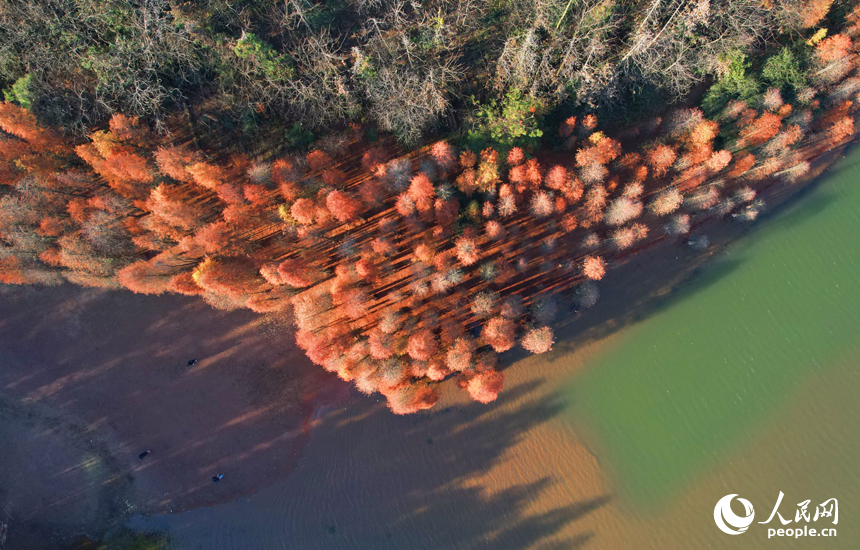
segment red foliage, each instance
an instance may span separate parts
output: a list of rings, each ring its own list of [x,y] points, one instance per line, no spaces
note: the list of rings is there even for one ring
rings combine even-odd
[[[239,205],[245,203],[245,197],[242,188],[233,183],[228,182],[220,185],[215,189],[217,196],[223,201],[229,205]]]
[[[370,331],[368,336],[369,350],[371,356],[377,359],[385,359],[391,357],[395,352],[395,339],[393,335],[388,334],[377,328]]]
[[[379,182],[375,179],[366,179],[359,187],[359,195],[367,208],[374,208],[380,205],[385,197],[383,189]]]
[[[504,377],[503,373],[493,370],[478,373],[470,379],[467,385],[467,390],[470,396],[476,401],[486,404],[496,400],[498,395],[503,387]]]
[[[69,215],[76,223],[81,224],[86,222],[94,209],[91,206],[87,200],[82,198],[73,198],[67,204],[67,211]]]
[[[278,159],[272,163],[271,174],[273,180],[278,186],[282,186],[285,184],[296,184],[300,176],[300,171],[294,162],[289,159]]]
[[[543,180],[543,172],[542,168],[536,159],[529,159],[525,165],[525,181],[533,188],[539,188]]]
[[[665,174],[668,169],[675,161],[677,154],[674,148],[668,145],[659,145],[649,151],[647,155],[647,162],[652,168],[656,177],[659,177]]]
[[[473,169],[468,169],[464,171],[456,178],[455,183],[458,189],[468,196],[471,196],[477,188],[477,174]]]
[[[407,352],[412,359],[427,361],[439,351],[439,344],[431,329],[424,328],[418,330],[411,335],[407,342]]]
[[[283,311],[290,306],[289,295],[284,293],[282,289],[274,289],[269,291],[256,294],[250,296],[244,306],[257,313],[267,313]]]
[[[397,249],[393,242],[389,239],[385,237],[380,237],[371,241],[371,246],[374,252],[383,256],[389,256],[395,253]]]
[[[323,171],[321,175],[321,178],[324,184],[334,187],[342,187],[346,181],[346,174],[341,170],[337,168],[330,168]]]
[[[294,258],[285,260],[279,264],[277,271],[283,282],[295,288],[301,288],[310,286],[316,283],[318,279],[318,272],[304,260],[300,258]]]
[[[725,150],[721,150],[713,153],[706,163],[707,168],[716,173],[726,167],[732,161],[732,156],[730,152]]]
[[[148,133],[145,129],[141,128],[138,117],[134,116],[130,117],[116,112],[111,118],[109,122],[110,131],[118,138],[123,141],[133,143],[136,145],[143,145]]]
[[[550,194],[545,191],[539,191],[532,196],[530,206],[530,210],[533,215],[538,218],[543,218],[552,214],[555,210],[555,205]]]
[[[539,354],[547,352],[551,350],[554,342],[554,334],[551,328],[547,327],[540,327],[528,331],[521,342],[522,346],[527,350],[535,354]]]
[[[223,221],[218,221],[207,225],[198,230],[194,237],[196,243],[203,247],[206,253],[210,254],[214,254],[228,247],[233,237],[233,233],[227,223]]]
[[[586,196],[582,209],[582,218],[579,223],[584,227],[589,227],[599,222],[603,219],[603,212],[606,205],[606,190],[603,186],[597,185],[590,188]]]
[[[808,28],[815,26],[818,23],[826,16],[834,0],[807,0],[800,14],[803,27]]]
[[[259,184],[255,184],[245,184],[243,187],[243,192],[245,199],[255,205],[265,205],[269,203],[270,199],[268,195],[268,191],[265,186]]]
[[[782,122],[781,117],[777,114],[767,112],[762,114],[752,121],[741,130],[740,135],[741,141],[743,146],[756,146],[764,143],[779,133]]]
[[[188,172],[195,183],[203,187],[214,191],[218,189],[228,178],[227,172],[220,167],[206,162],[198,162],[187,167]]]
[[[840,34],[836,34],[825,39],[818,43],[815,54],[820,61],[824,63],[828,63],[842,60],[848,57],[850,51],[852,46],[852,41],[848,36]]]
[[[567,170],[563,167],[557,165],[550,169],[546,176],[546,184],[550,189],[561,190],[568,184],[568,177]]]
[[[124,287],[136,293],[145,294],[162,294],[169,289],[170,280],[173,274],[157,264],[142,260],[130,264],[117,272],[117,281]]]
[[[583,266],[582,273],[588,278],[592,280],[599,280],[603,278],[605,274],[606,266],[605,261],[600,256],[588,256],[583,261]]]
[[[170,291],[185,295],[191,296],[198,295],[203,293],[203,289],[200,288],[193,279],[192,272],[188,271],[177,274],[171,277],[168,283],[168,288]]]
[[[304,198],[300,198],[294,202],[290,209],[290,216],[299,223],[305,225],[310,225],[314,223],[314,218],[316,211],[316,206],[313,200]]]
[[[9,102],[3,101],[0,105],[0,127],[4,131],[25,140],[35,148],[60,153],[68,150],[58,135],[51,131],[40,126],[32,113],[25,109]]]
[[[203,289],[213,293],[239,299],[255,292],[259,292],[264,281],[258,274],[258,271],[249,259],[233,257],[229,258],[208,259],[196,267],[194,274],[195,280]]]
[[[459,212],[459,203],[455,197],[447,200],[437,199],[435,202],[435,212],[436,222],[443,227],[449,227],[457,220]]]
[[[493,317],[487,321],[482,330],[482,339],[497,352],[501,353],[510,349],[515,345],[516,339],[516,325],[512,320],[501,317]]]
[[[312,171],[321,171],[333,165],[333,159],[326,153],[320,150],[313,150],[305,157]]]
[[[462,151],[459,158],[459,161],[462,168],[467,169],[474,168],[477,162],[477,156],[471,150],[465,149],[467,150]]]
[[[63,233],[67,226],[66,222],[60,218],[52,216],[48,216],[41,220],[37,234],[47,237],[55,237],[60,235]]]
[[[458,372],[467,371],[470,367],[472,362],[472,358],[475,348],[473,343],[468,338],[457,338],[453,344],[448,350],[445,356],[446,365],[451,371]]]
[[[436,193],[433,185],[425,173],[421,172],[412,178],[408,191],[408,196],[410,197],[418,211],[423,212],[430,210],[433,206]]]
[[[477,262],[479,258],[479,252],[477,244],[475,240],[464,235],[458,238],[455,243],[455,253],[458,260],[465,266],[471,265]]]
[[[718,123],[709,120],[705,120],[696,125],[686,137],[685,140],[690,148],[694,148],[709,145],[719,133],[719,127]]]
[[[583,118],[582,122],[582,126],[589,130],[593,130],[597,125],[598,121],[596,115],[592,114],[588,114]]]
[[[279,184],[278,187],[280,193],[284,200],[288,202],[293,202],[298,199],[301,193],[301,187],[296,183],[288,181],[284,181]]]
[[[362,279],[369,282],[375,282],[379,277],[379,270],[375,263],[374,263],[368,259],[362,258],[356,262],[355,269],[358,276]]]
[[[603,156],[596,146],[589,146],[588,147],[584,147],[578,150],[576,154],[576,161],[578,166],[583,167],[593,164],[603,164],[602,160]]]
[[[739,178],[752,168],[756,162],[755,156],[748,152],[743,152],[736,156],[732,167],[728,174],[732,178]]]
[[[506,161],[508,165],[512,167],[517,166],[521,164],[525,161],[525,155],[522,149],[518,147],[513,147],[508,153]]]
[[[844,139],[854,134],[855,130],[853,117],[845,116],[832,125],[827,131],[828,138],[830,139],[833,144],[841,143]]]
[[[399,387],[386,393],[386,397],[388,401],[388,405],[392,412],[399,415],[410,414],[433,407],[439,399],[440,395],[438,389],[424,383],[414,383],[403,387]]]
[[[451,145],[444,141],[439,141],[432,146],[430,152],[431,156],[438,167],[442,170],[446,172],[454,169],[457,163],[457,159],[454,148]]]
[[[361,202],[350,194],[342,191],[335,190],[328,193],[326,197],[326,205],[328,209],[335,218],[342,223],[347,223],[357,220],[363,210]]]
[[[145,208],[169,224],[185,230],[191,230],[200,226],[205,214],[201,206],[185,201],[182,192],[179,188],[161,184],[152,190],[149,197],[145,203]]]
[[[578,226],[578,222],[577,218],[575,214],[567,214],[562,217],[561,222],[561,226],[564,232],[569,233],[575,230]]]
[[[565,138],[570,137],[573,133],[576,127],[576,123],[577,121],[576,117],[569,117],[560,124],[558,132],[560,137]]]
[[[597,144],[597,149],[600,155],[601,164],[605,164],[610,162],[615,159],[621,154],[623,150],[620,143],[613,139],[604,136]]]
[[[363,153],[361,161],[362,167],[368,172],[372,172],[386,161],[387,157],[385,150],[378,146],[374,146],[369,148]]]

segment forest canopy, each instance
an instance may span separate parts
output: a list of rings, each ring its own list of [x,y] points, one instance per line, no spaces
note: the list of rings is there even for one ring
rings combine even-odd
[[[761,84],[744,77],[750,60],[782,43],[792,43],[816,26],[823,28],[852,9],[848,2],[827,0],[639,0],[544,0],[483,2],[475,0],[330,0],[326,2],[257,0],[186,2],[171,0],[48,0],[41,2],[9,2],[0,7],[0,83],[7,99],[30,109],[43,123],[81,134],[104,124],[113,112],[146,117],[160,125],[175,112],[187,109],[206,120],[194,120],[197,131],[256,134],[271,132],[306,146],[306,132],[320,133],[331,124],[370,122],[412,146],[428,134],[450,131],[495,114],[511,124],[519,104],[538,110],[541,117],[595,111],[604,120],[630,120],[658,105],[683,99],[696,85],[719,79],[721,94],[747,99]],[[807,54],[801,49],[783,49],[765,74],[768,85],[801,87]],[[496,140],[534,137],[536,128],[500,138],[498,124],[486,131]]]
[[[0,74],[6,87],[0,110],[0,280],[4,284],[77,284],[152,294],[175,293],[199,297],[216,308],[287,314],[294,320],[296,342],[310,360],[369,394],[381,392],[395,414],[418,412],[437,403],[441,382],[450,378],[479,403],[494,401],[505,383],[497,356],[517,346],[536,355],[552,351],[556,338],[552,325],[564,315],[593,307],[600,297],[599,283],[616,263],[659,243],[707,248],[700,226],[710,220],[753,221],[763,212],[768,191],[800,182],[827,153],[855,138],[860,85],[858,69],[859,12],[848,2],[653,0],[646,2],[582,1],[522,3],[272,2],[53,2],[0,6]]]

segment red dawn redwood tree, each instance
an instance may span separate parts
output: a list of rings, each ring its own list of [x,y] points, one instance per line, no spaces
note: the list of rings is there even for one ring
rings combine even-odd
[[[541,327],[528,330],[521,342],[522,346],[528,351],[535,354],[539,354],[547,352],[551,350],[554,342],[554,335],[552,329],[548,327]]]
[[[606,266],[605,261],[600,256],[588,256],[583,261],[583,274],[588,278],[592,280],[599,280],[603,278],[605,274]]]
[[[472,399],[481,403],[486,404],[496,400],[503,387],[504,379],[503,373],[493,370],[476,373],[467,383],[467,390]]]
[[[439,344],[432,330],[425,328],[416,330],[409,338],[407,344],[407,352],[412,359],[427,361],[439,351]]]
[[[362,207],[361,202],[349,193],[343,191],[333,190],[326,197],[326,205],[330,213],[341,223],[346,223],[354,221],[358,219],[362,211]]]
[[[501,353],[510,349],[516,344],[516,325],[512,320],[502,317],[493,317],[486,322],[482,331],[482,339],[493,348],[496,352]]]

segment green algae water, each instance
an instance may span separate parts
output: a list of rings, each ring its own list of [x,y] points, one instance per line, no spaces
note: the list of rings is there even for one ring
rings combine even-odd
[[[817,495],[787,495],[782,515],[794,515],[795,503],[816,496],[842,497],[847,534],[859,532],[860,509],[846,510],[849,502],[860,504],[860,476],[854,467],[860,457],[858,358],[860,329],[860,151],[855,150],[832,169],[815,189],[758,226],[667,299],[659,311],[623,332],[613,348],[597,357],[569,386],[567,416],[581,429],[611,475],[620,495],[633,510],[658,510],[681,497],[688,486],[707,473],[732,461],[744,486],[726,486],[726,493],[757,492],[757,477],[765,474],[745,465],[746,451],[767,454],[768,471],[785,470],[785,488],[796,482],[796,477],[828,475],[821,468],[836,469]],[[752,451],[769,430],[780,430],[809,446],[788,454],[774,448]],[[841,398],[837,427],[814,411]],[[760,493],[770,509],[755,511],[765,520],[777,497],[774,486]],[[816,457],[808,472],[792,470],[791,462],[810,462],[797,453]],[[807,548],[850,546],[813,544],[806,540]],[[795,414],[799,407],[807,411],[803,417]]]

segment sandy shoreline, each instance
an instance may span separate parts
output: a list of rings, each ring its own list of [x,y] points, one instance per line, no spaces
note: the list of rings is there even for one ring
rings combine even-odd
[[[75,483],[55,494],[49,485],[18,482],[16,491],[0,486],[0,514],[36,525],[64,540],[78,532],[93,532],[92,525],[98,526],[129,513],[153,513],[209,505],[252,492],[287,474],[298,457],[316,401],[330,399],[343,384],[311,364],[294,347],[291,334],[276,321],[247,311],[220,312],[197,300],[174,296],[150,297],[121,292],[84,289],[68,285],[55,288],[4,287],[0,296],[0,396],[25,412],[6,415],[6,425],[13,431],[28,423],[32,409],[47,410],[63,424],[54,435],[69,452],[42,463],[43,474],[67,478],[68,465],[94,454],[100,463],[114,462],[114,475],[127,479],[130,489],[99,497],[105,502],[75,526],[62,519],[68,514],[50,503],[75,492]],[[10,468],[17,453],[0,453],[1,465]],[[30,486],[44,493],[30,496],[25,507],[20,494]],[[223,472],[231,483],[212,484],[210,476]],[[142,461],[136,455],[147,449],[153,453]],[[72,451],[95,445],[98,452]],[[187,366],[189,359],[199,359],[195,366]],[[14,442],[12,449],[25,443]]]

